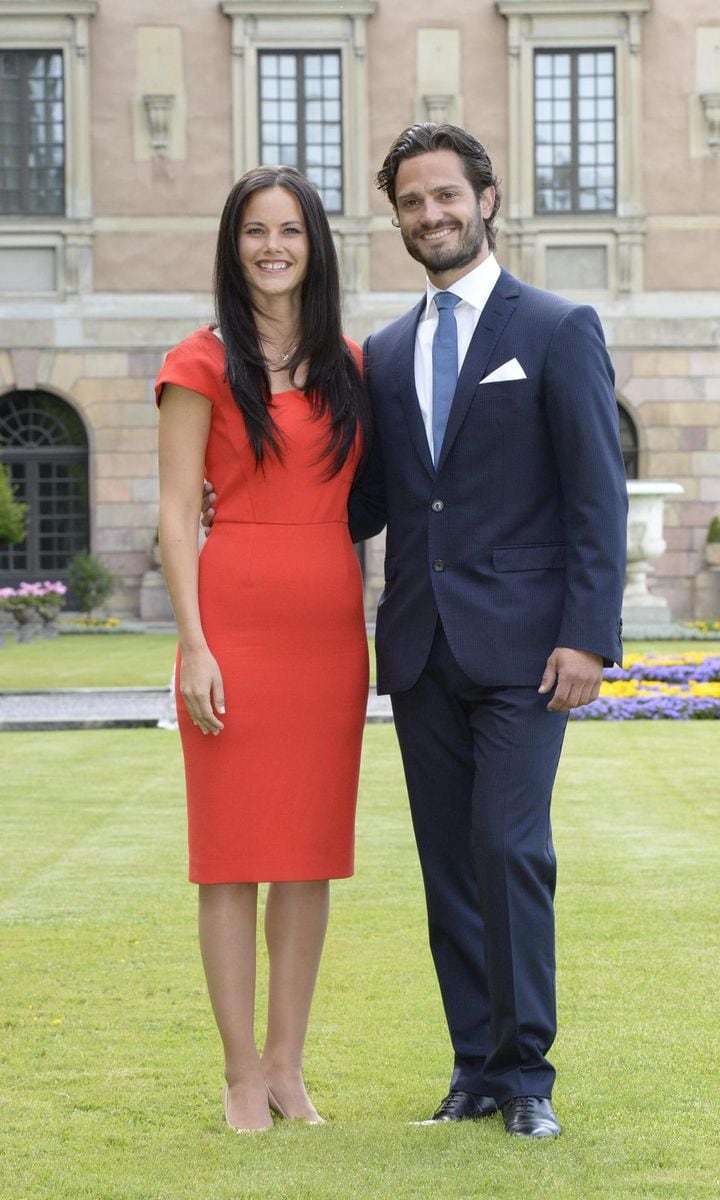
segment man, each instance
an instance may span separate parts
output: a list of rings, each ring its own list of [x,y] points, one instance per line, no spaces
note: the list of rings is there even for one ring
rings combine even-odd
[[[524,285],[499,267],[493,255],[499,191],[486,150],[469,134],[453,126],[425,124],[406,129],[390,148],[377,182],[390,198],[406,250],[427,269],[427,294],[409,313],[366,340],[366,377],[372,396],[377,438],[373,465],[350,499],[350,528],[355,541],[373,534],[387,522],[386,583],[377,614],[378,692],[391,694],[427,899],[430,942],[456,1058],[449,1092],[428,1123],[483,1117],[501,1108],[507,1132],[535,1138],[561,1132],[550,1100],[555,1073],[546,1056],[555,1036],[553,897],[556,871],[549,820],[551,794],[569,710],[597,698],[604,663],[620,662],[627,498],[611,366],[595,311]]]
[[[365,347],[366,377],[373,403],[376,439],[370,466],[350,498],[350,531],[356,542],[387,527],[386,584],[377,613],[378,692],[391,694],[427,900],[430,942],[456,1061],[448,1094],[425,1124],[481,1118],[501,1110],[509,1134],[537,1138],[561,1133],[550,1099],[555,1073],[546,1056],[555,1036],[554,917],[555,862],[550,829],[550,799],[569,710],[597,698],[603,664],[622,660],[621,620],[627,502],[612,371],[595,311],[522,284],[498,266],[493,254],[499,190],[487,152],[472,135],[452,125],[421,124],[404,131],[393,144],[377,177],[391,202],[407,251],[427,268],[427,294],[408,314],[368,338]]]

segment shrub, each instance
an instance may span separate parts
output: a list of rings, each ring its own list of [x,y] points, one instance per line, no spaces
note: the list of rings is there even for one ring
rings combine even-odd
[[[7,468],[0,462],[0,542],[11,543],[21,542],[24,538],[26,530],[25,519],[27,506],[15,499]]]
[[[710,544],[716,544],[720,543],[720,516],[715,515],[711,520],[708,531],[707,538],[707,542]]]
[[[106,600],[114,586],[114,577],[105,565],[96,557],[85,551],[73,557],[68,568],[68,582],[76,602],[81,611],[88,615]]]

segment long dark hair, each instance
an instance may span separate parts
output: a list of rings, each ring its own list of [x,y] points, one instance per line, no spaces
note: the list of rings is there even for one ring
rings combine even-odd
[[[452,124],[427,122],[413,125],[402,132],[393,143],[376,177],[377,187],[386,193],[393,207],[397,208],[396,201],[395,181],[400,162],[407,158],[443,149],[452,150],[460,157],[465,175],[478,200],[483,191],[490,186],[495,187],[495,202],[490,216],[484,220],[488,247],[492,252],[495,248],[497,231],[495,221],[501,202],[500,181],[493,171],[491,160],[484,146],[468,131]]]
[[[342,468],[360,431],[363,459],[367,451],[370,433],[369,404],[360,374],[342,334],[338,261],[329,224],[318,190],[297,170],[288,166],[252,168],[237,181],[226,200],[220,223],[215,264],[215,311],[226,351],[226,375],[235,400],[243,416],[257,465],[262,466],[268,453],[282,459],[282,434],[273,419],[270,381],[257,330],[252,297],[241,265],[238,242],[244,209],[251,195],[263,189],[281,186],[296,197],[303,215],[309,243],[308,266],[301,290],[301,324],[299,340],[287,364],[292,386],[297,368],[305,361],[310,365],[303,389],[315,417],[329,414],[330,430],[322,458],[327,460],[326,478],[331,478]]]

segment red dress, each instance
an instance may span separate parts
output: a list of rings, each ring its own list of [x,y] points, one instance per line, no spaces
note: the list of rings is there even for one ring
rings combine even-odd
[[[164,384],[173,383],[202,394],[213,404],[205,470],[217,494],[217,515],[198,562],[201,621],[207,642],[221,669],[225,693],[224,731],[218,736],[204,735],[193,725],[178,693],[178,713],[186,773],[191,881],[198,883],[307,880],[346,877],[353,873],[354,823],[361,745],[368,689],[368,660],[360,566],[347,529],[347,501],[357,457],[357,448],[330,482],[322,478],[328,461],[317,462],[328,432],[325,420],[311,420],[308,401],[298,389],[273,396],[272,414],[285,439],[282,463],[269,455],[263,470],[256,467],[242,416],[225,380],[225,348],[211,330],[204,326],[168,353],[155,384],[158,397]]]

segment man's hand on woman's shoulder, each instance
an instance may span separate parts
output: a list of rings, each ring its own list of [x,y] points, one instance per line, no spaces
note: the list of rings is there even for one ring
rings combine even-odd
[[[216,515],[214,505],[217,497],[213,490],[212,484],[209,480],[205,480],[203,484],[203,492],[201,506],[201,520],[202,524],[205,528],[205,535],[208,536],[211,530],[214,519]]]

